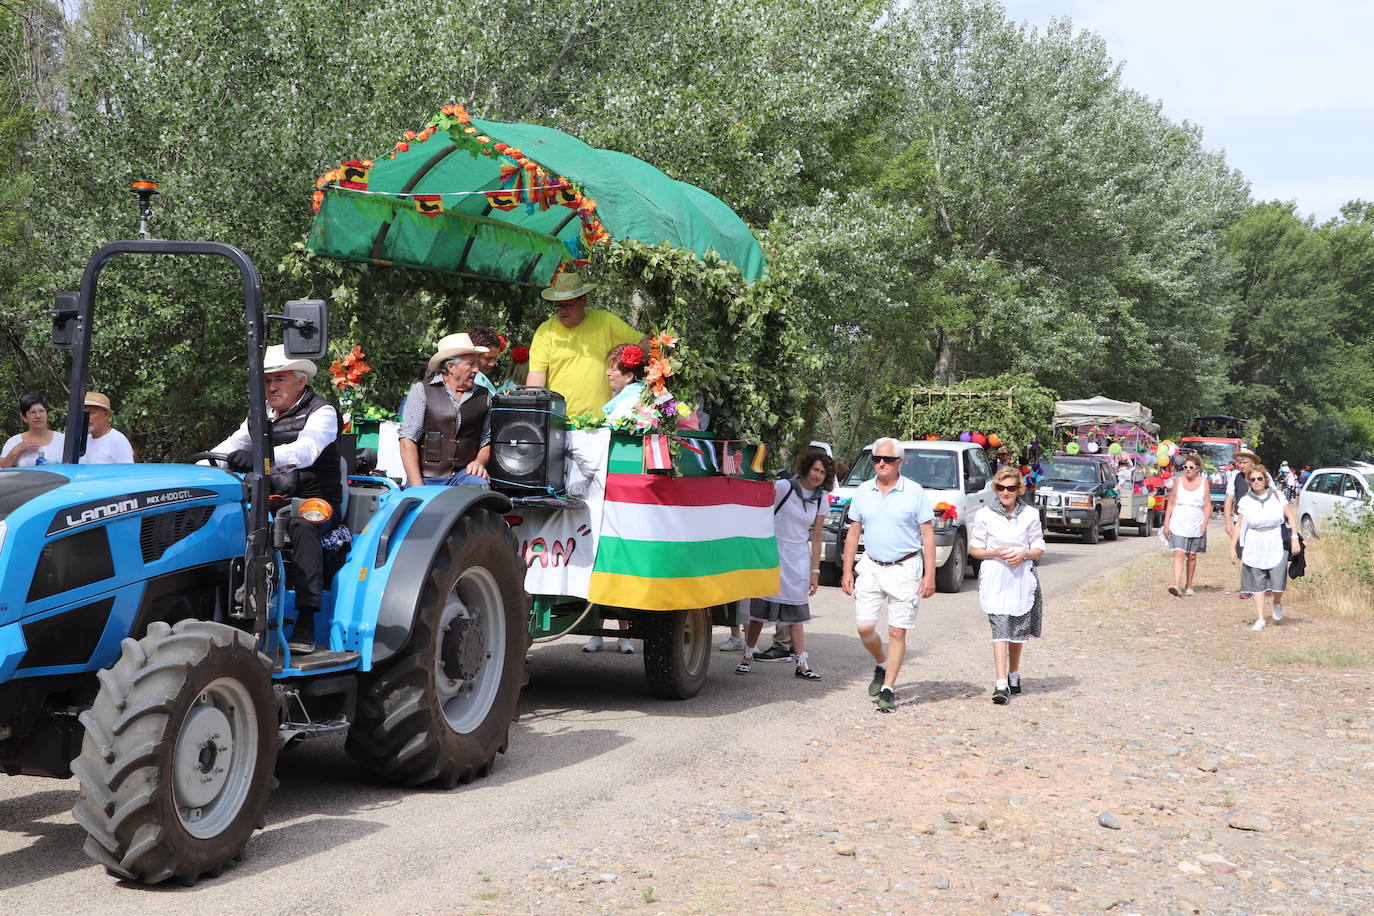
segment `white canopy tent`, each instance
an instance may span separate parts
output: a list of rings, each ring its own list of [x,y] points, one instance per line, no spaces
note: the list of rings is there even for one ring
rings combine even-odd
[[[1085,426],[1115,426],[1136,427],[1153,435],[1157,433],[1159,428],[1152,420],[1152,411],[1137,402],[1126,402],[1098,396],[1087,399],[1062,401],[1055,402],[1054,424],[1056,428],[1075,428]]]

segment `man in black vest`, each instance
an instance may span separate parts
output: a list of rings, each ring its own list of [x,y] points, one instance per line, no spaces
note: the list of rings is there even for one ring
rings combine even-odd
[[[487,352],[487,348],[476,346],[467,333],[444,336],[427,366],[424,379],[413,385],[405,400],[399,431],[399,449],[408,485],[446,485],[489,486],[487,467],[491,452],[491,436],[488,392],[474,383],[479,367],[476,357]]]
[[[288,528],[292,544],[287,564],[287,584],[295,593],[296,619],[310,622],[321,607],[325,579],[340,566],[351,542],[351,534],[341,519],[344,479],[338,443],[340,424],[337,410],[307,384],[318,369],[312,361],[287,359],[282,345],[269,347],[264,355],[264,380],[271,425],[273,493],[288,498],[320,498],[331,504],[330,518],[318,523],[299,517],[290,518]],[[251,440],[246,419],[236,432],[211,450],[229,456],[227,462],[231,470],[246,472],[252,468]],[[313,644],[313,633],[302,633],[292,640],[293,651],[308,651]],[[287,620],[286,631],[291,634],[294,620]]]

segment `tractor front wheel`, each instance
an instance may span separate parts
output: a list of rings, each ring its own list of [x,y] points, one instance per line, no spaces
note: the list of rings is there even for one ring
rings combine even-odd
[[[509,528],[498,514],[479,509],[462,517],[441,545],[428,571],[406,649],[375,671],[361,685],[356,719],[349,732],[345,750],[365,768],[388,781],[414,786],[431,784],[449,788],[487,773],[497,753],[505,751],[523,682],[528,610],[521,565]]]
[[[276,783],[273,773],[277,750],[277,707],[270,679],[270,661],[257,651],[251,635],[222,624],[187,619],[173,626],[152,622],[144,639],[123,639],[121,656],[114,666],[99,672],[100,689],[92,707],[79,716],[85,730],[81,753],[71,766],[81,785],[73,816],[88,834],[84,851],[114,875],[152,885],[171,878],[193,885],[202,874],[218,875],[228,862],[240,859],[253,831],[263,826],[268,795]]]
[[[709,608],[695,608],[669,611],[640,611],[644,634],[644,661],[646,677],[653,695],[666,699],[687,699],[696,695],[704,684],[708,673],[712,622]]]

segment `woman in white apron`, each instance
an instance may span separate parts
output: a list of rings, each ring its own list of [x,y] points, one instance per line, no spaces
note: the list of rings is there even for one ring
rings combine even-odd
[[[1168,499],[1162,532],[1173,552],[1174,582],[1167,591],[1175,597],[1194,595],[1193,584],[1198,554],[1206,552],[1206,527],[1210,514],[1210,488],[1207,480],[1201,473],[1201,458],[1190,454],[1184,461],[1182,478],[1174,483]]]
[[[1022,692],[1019,667],[1024,646],[1029,639],[1040,638],[1043,608],[1042,593],[1034,564],[1043,557],[1046,547],[1038,511],[1019,500],[1025,491],[1025,483],[1019,471],[1011,466],[998,469],[992,480],[998,503],[981,507],[973,516],[968,555],[979,560],[979,596],[981,609],[988,615],[994,651],[995,681],[992,702],[1004,706],[1011,696]]]
[[[795,676],[813,680],[821,677],[810,668],[804,637],[804,624],[810,619],[809,597],[817,591],[822,527],[829,509],[827,495],[834,484],[834,463],[831,457],[819,452],[808,451],[799,459],[796,477],[775,482],[774,525],[779,555],[780,587],[777,595],[751,600],[744,658],[735,670],[741,675],[750,672],[757,642],[764,625],[781,623],[789,626],[796,660]]]

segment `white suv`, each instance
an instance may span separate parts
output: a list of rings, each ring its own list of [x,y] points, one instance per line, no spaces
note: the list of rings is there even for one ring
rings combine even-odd
[[[973,514],[981,507],[993,501],[991,470],[985,451],[977,444],[955,441],[903,441],[904,455],[900,474],[923,485],[932,506],[946,505],[950,508],[936,514],[934,529],[936,544],[936,585],[941,592],[959,592],[969,569],[968,534]],[[840,483],[831,497],[832,507],[827,526],[833,534],[833,560],[823,557],[826,561],[842,567],[843,542],[848,522],[846,510],[855,487],[874,476],[871,444],[856,458],[848,479]]]
[[[1297,515],[1300,529],[1305,537],[1311,537],[1330,527],[1338,512],[1350,517],[1369,511],[1374,498],[1374,465],[1357,463],[1351,466],[1318,468],[1312,472],[1297,498]]]

